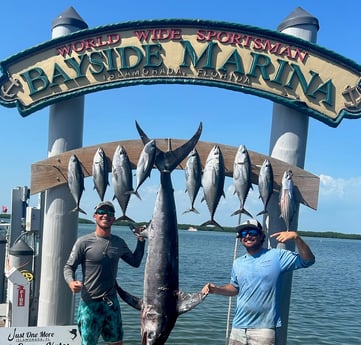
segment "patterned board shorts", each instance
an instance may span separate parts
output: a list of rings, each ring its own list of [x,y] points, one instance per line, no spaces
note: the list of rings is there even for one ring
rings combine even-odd
[[[123,337],[122,321],[120,307],[118,299],[115,297],[110,300],[109,298],[102,300],[86,303],[82,300],[80,301],[78,311],[78,326],[82,339],[82,345],[97,345],[100,334],[106,343],[122,341]]]
[[[275,345],[275,329],[240,329],[232,328],[231,334],[229,340],[228,345]]]

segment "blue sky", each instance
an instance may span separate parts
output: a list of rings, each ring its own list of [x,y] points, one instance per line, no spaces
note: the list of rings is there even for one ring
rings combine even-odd
[[[201,140],[236,146],[243,144],[250,150],[268,155],[273,103],[261,98],[216,88],[178,85],[151,85],[109,90],[86,95],[83,147],[114,141],[139,138],[134,125],[137,120],[150,137],[167,137],[185,139],[192,135],[201,121],[204,127]],[[346,57],[360,64],[361,56],[359,45],[361,30],[359,23],[361,4],[358,0],[342,3],[338,1],[330,2],[325,6],[315,1],[228,1],[226,6],[218,2],[201,1],[161,2],[153,3],[144,1],[130,2],[108,1],[104,2],[76,1],[35,1],[27,2],[6,2],[2,4],[0,27],[2,32],[0,55],[0,61],[50,39],[52,21],[71,5],[90,27],[136,20],[180,18],[214,20],[255,26],[273,31],[298,5],[319,19],[320,27],[317,37],[317,44]],[[315,231],[333,231],[349,233],[361,233],[358,215],[361,209],[361,169],[359,149],[361,145],[361,119],[355,120],[344,119],[336,129],[310,118],[305,169],[321,177],[318,211],[300,205],[299,229]],[[11,206],[11,190],[19,186],[30,186],[30,168],[32,163],[47,158],[48,146],[48,107],[23,118],[16,109],[0,107],[2,160],[0,174],[0,205]],[[196,203],[201,215],[181,214],[189,205],[189,199],[185,191],[184,172],[179,170],[173,174],[179,222],[199,224],[209,219],[209,213],[204,202],[200,202],[203,192],[199,193]],[[153,171],[152,178],[146,181],[141,188],[142,201],[131,199],[127,214],[140,222],[151,217],[159,181],[158,171]],[[233,194],[233,180],[227,177],[225,189],[226,198],[222,198],[214,219],[226,226],[236,226],[238,219],[229,215],[239,206],[238,198]],[[91,178],[87,178],[81,205],[90,215],[98,199]],[[255,185],[247,198],[246,208],[254,212],[263,209],[258,196],[258,189]],[[31,197],[31,206],[37,206],[37,195]],[[111,186],[107,191],[106,198],[111,199],[113,194]]]

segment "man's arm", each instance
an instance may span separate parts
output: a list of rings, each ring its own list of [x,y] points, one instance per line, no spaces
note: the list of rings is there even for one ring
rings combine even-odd
[[[203,287],[202,292],[202,293],[207,295],[207,294],[211,293],[212,294],[216,294],[226,296],[234,296],[238,294],[238,289],[231,284],[227,284],[222,286],[216,286],[216,285],[212,283],[208,283]]]
[[[139,239],[138,238],[136,247],[133,253],[126,245],[127,250],[123,256],[122,254],[122,258],[125,262],[134,267],[139,267],[141,263],[144,253],[145,247],[145,243],[144,239]]]
[[[294,240],[299,253],[301,257],[304,261],[315,261],[315,257],[307,243],[303,241],[303,240],[296,231],[281,231],[283,232],[278,232],[271,235],[271,237],[276,237],[276,241],[283,243],[289,240]]]
[[[315,257],[310,248],[303,240],[298,234],[294,240],[296,244],[298,251],[302,259],[308,261],[315,261]]]
[[[73,293],[77,293],[81,291],[83,285],[80,281],[76,280],[75,279],[75,272],[78,265],[78,262],[76,261],[77,255],[78,254],[76,254],[78,250],[76,245],[75,243],[67,261],[65,265],[63,270],[64,278],[69,287]]]

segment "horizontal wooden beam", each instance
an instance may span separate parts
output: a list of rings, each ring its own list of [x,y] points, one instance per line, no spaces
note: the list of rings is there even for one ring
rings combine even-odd
[[[96,145],[77,149],[66,152],[32,164],[31,169],[31,186],[30,190],[32,195],[67,183],[67,172],[69,159],[72,154],[76,154],[82,165],[85,177],[92,176],[92,170],[93,158],[98,147],[102,147],[108,159],[109,172],[111,172],[111,161],[115,150],[118,145],[122,145],[125,149],[131,162],[133,169],[136,169],[139,156],[144,146],[141,140],[125,140]],[[302,169],[279,160],[248,150],[252,167],[252,184],[258,185],[258,178],[261,165],[266,158],[269,159],[272,165],[274,176],[274,188],[277,193],[280,189],[283,173],[288,169],[293,170],[293,179],[295,187],[295,197],[297,201],[313,209],[317,209],[319,188],[319,177],[308,172]],[[224,145],[216,143],[199,141],[196,146],[198,152],[203,166],[211,149],[215,145],[219,145],[223,155],[225,164],[226,176],[233,177],[233,166],[234,160],[238,147]],[[186,142],[185,140],[173,139],[155,139],[157,147],[166,152],[170,147],[174,149],[180,146]],[[178,169],[183,169],[186,165],[186,159],[179,165]]]

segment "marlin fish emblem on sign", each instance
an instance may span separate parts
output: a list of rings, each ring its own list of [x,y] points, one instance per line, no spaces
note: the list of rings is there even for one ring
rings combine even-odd
[[[146,229],[141,234],[149,239],[147,260],[145,265],[144,282],[144,294],[142,299],[133,296],[126,292],[118,286],[118,295],[126,302],[133,307],[141,311],[141,331],[142,345],[163,345],[167,340],[174,326],[179,315],[192,309],[202,302],[206,296],[202,292],[186,293],[179,291],[179,269],[178,228],[174,192],[171,179],[171,173],[187,156],[198,142],[202,129],[202,123],[191,139],[178,148],[164,152],[156,147],[155,165],[160,172],[160,188],[158,192],[152,218]],[[140,127],[136,124],[138,132],[144,145],[151,141]]]

